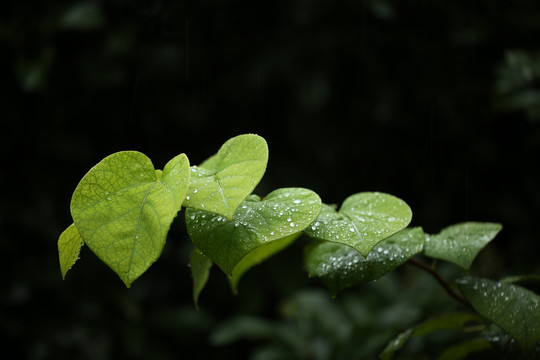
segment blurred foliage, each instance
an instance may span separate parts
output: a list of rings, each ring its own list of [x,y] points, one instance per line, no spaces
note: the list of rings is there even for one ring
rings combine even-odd
[[[201,313],[193,310],[188,263],[191,247],[179,216],[159,261],[129,290],[85,248],[75,270],[62,282],[56,251],[57,237],[71,222],[67,209],[73,189],[88,169],[105,156],[120,150],[138,150],[149,155],[159,169],[173,156],[185,151],[195,165],[206,158],[228,138],[250,131],[264,136],[272,146],[268,171],[257,192],[265,194],[278,187],[301,186],[315,190],[328,203],[341,203],[349,193],[380,190],[403,198],[413,209],[413,226],[423,226],[427,233],[436,233],[449,224],[465,221],[493,221],[505,225],[501,235],[481,253],[470,272],[477,276],[498,277],[506,275],[540,273],[537,222],[540,197],[537,172],[540,149],[540,123],[538,119],[538,50],[540,3],[536,0],[443,2],[375,0],[331,2],[315,1],[266,1],[79,0],[39,2],[21,1],[3,3],[0,20],[2,130],[0,134],[0,184],[5,190],[0,207],[0,250],[6,256],[1,295],[0,330],[13,358],[44,359],[178,358],[179,354],[197,353],[197,358],[235,358],[292,356],[302,349],[315,356],[377,355],[387,340],[431,315],[452,308],[439,304],[446,295],[424,291],[433,281],[415,273],[357,287],[332,302],[317,290],[322,284],[307,280],[301,265],[301,248],[293,245],[278,260],[259,266],[244,277],[237,297],[232,297],[227,283],[214,276],[200,299]],[[302,331],[296,347],[265,337],[253,342],[240,340],[221,347],[211,342],[221,325],[237,316]],[[436,357],[460,335],[435,336],[431,339],[411,341],[403,351],[415,359]],[[331,332],[332,318],[323,319],[327,311],[345,320],[345,326]],[[401,301],[404,292],[415,301]],[[306,312],[295,305],[306,301]]]
[[[536,121],[540,120],[540,53],[532,53],[521,50],[510,50],[506,52],[505,61],[498,69],[498,80],[496,85],[496,89],[499,100],[498,104],[501,110],[508,111],[523,111],[531,121]]]

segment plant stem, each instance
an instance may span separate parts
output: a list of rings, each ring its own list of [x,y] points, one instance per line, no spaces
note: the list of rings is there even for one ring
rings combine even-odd
[[[452,290],[447,282],[437,273],[433,267],[426,264],[425,263],[411,257],[407,262],[409,264],[417,267],[431,274],[444,289],[450,296],[464,305],[470,308],[472,308],[471,304],[459,293]]]

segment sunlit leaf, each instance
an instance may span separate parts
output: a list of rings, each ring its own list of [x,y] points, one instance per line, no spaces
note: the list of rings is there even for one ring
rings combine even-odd
[[[65,279],[66,274],[71,268],[79,258],[80,250],[84,243],[82,238],[74,224],[71,224],[60,236],[58,241],[58,245],[59,259],[61,271],[63,279]]]
[[[305,264],[310,277],[320,277],[330,289],[333,295],[344,289],[358,284],[376,280],[403,264],[412,256],[422,251],[425,235],[420,227],[405,229],[380,242],[372,252],[365,258],[356,250],[346,245],[327,241],[317,242],[306,249]]]
[[[128,287],[157,260],[163,249],[170,225],[180,209],[188,187],[190,174],[188,158],[183,154],[179,155],[171,160],[165,167],[162,173],[156,171],[149,158],[140,152],[126,151],[113,154],[104,159],[89,171],[80,182],[73,195],[71,203],[71,211],[74,222],[86,245],[104,262],[115,271]]]
[[[484,248],[498,233],[502,229],[502,225],[495,223],[487,223],[467,222],[450,226],[444,229],[438,235],[431,235],[426,238],[426,242],[424,246],[424,252],[427,256],[448,261],[458,265],[466,270],[470,269],[472,263],[480,250]]]
[[[231,220],[238,207],[255,188],[265,173],[268,160],[268,149],[266,141],[260,136],[252,134],[247,134],[235,137],[229,140],[221,147],[217,153],[198,166],[193,166],[191,170],[191,182],[184,206],[190,208],[206,211],[222,215]]]
[[[324,205],[319,218],[304,232],[309,236],[316,239],[345,244],[360,252],[365,257],[381,241],[407,226],[411,220],[412,216],[411,210],[405,202],[391,195],[375,192],[366,192],[353,195],[346,199],[338,212],[332,206]]]
[[[540,297],[534,293],[519,286],[495,281],[487,279],[470,277],[465,277],[457,281],[461,291],[465,297],[479,314],[496,324],[511,335],[525,351],[528,351],[540,341]]]
[[[239,278],[247,269],[288,245],[291,241],[284,239],[300,232],[312,222],[318,216],[321,206],[321,201],[317,194],[309,190],[300,188],[286,188],[276,190],[269,194],[263,199],[251,194],[238,209],[232,220],[220,215],[193,209],[186,209],[186,224],[189,235],[197,248],[214,262],[229,276],[233,278],[233,285],[237,283]],[[282,240],[275,244],[269,245],[277,240]],[[257,251],[249,256],[253,251]]]
[[[193,282],[193,300],[196,307],[198,308],[198,299],[201,292],[204,288],[208,280],[210,270],[213,264],[211,260],[203,254],[196,247],[192,253],[190,259],[190,266]]]

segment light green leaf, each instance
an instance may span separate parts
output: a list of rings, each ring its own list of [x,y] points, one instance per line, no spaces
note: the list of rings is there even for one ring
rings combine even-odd
[[[195,248],[191,254],[190,263],[190,267],[193,280],[193,300],[196,307],[198,310],[198,299],[201,292],[204,288],[208,280],[210,270],[213,264],[211,260],[203,254],[201,253],[199,249]]]
[[[489,341],[483,338],[478,338],[471,340],[462,342],[454,345],[444,351],[438,358],[438,360],[459,360],[467,358],[468,355],[492,349]]]
[[[60,236],[58,241],[58,245],[59,259],[61,271],[63,279],[65,279],[66,274],[71,268],[79,258],[80,250],[84,243],[82,238],[74,224],[71,224]]]
[[[376,247],[365,259],[359,252],[348,246],[338,243],[326,241],[317,242],[306,249],[305,260],[305,265],[310,277],[321,277],[334,296],[340,291],[355,285],[375,280],[390,272],[407,261],[412,256],[422,251],[425,235],[420,227],[405,229],[382,241]]]
[[[229,140],[221,147],[217,153],[198,166],[193,166],[191,170],[191,182],[184,206],[190,208],[216,213],[232,219],[237,208],[254,189],[265,173],[268,160],[268,149],[266,141],[261,137],[252,133],[235,137]]]
[[[518,343],[523,350],[528,351],[540,341],[540,297],[532,292],[519,286],[493,281],[488,279],[469,277],[465,277],[456,281],[460,289],[464,296],[471,304],[476,311],[485,318],[493,322],[511,335]]]
[[[259,250],[256,250],[262,246],[298,233],[310,224],[318,216],[321,206],[321,201],[318,195],[312,191],[300,188],[285,188],[276,190],[269,194],[262,201],[257,195],[250,195],[237,210],[232,221],[220,215],[193,209],[186,209],[186,224],[189,235],[196,246],[228,275],[233,278],[233,286],[247,269],[281,249],[289,243],[287,239]],[[244,260],[249,253],[257,251]]]
[[[456,264],[466,270],[470,269],[472,263],[479,252],[483,248],[495,237],[502,228],[502,225],[495,223],[487,223],[467,222],[450,226],[444,229],[438,235],[429,235],[424,246],[424,255],[434,258],[446,260]]]
[[[149,158],[141,153],[133,151],[124,151],[108,156],[90,170],[80,182],[73,195],[71,203],[71,211],[75,224],[85,243],[99,258],[115,271],[128,287],[156,261],[163,249],[170,225],[180,209],[188,187],[190,174],[188,158],[182,153],[167,163],[159,181],[155,169]]]
[[[338,213],[332,206],[324,205],[319,218],[308,228],[304,232],[309,236],[316,239],[345,244],[355,249],[365,257],[379,242],[404,228],[410,223],[412,216],[411,210],[405,202],[391,195],[375,192],[364,192],[347,197]]]
[[[482,318],[475,314],[469,313],[462,312],[458,313],[454,313],[444,314],[430,319],[412,328],[405,330],[389,342],[379,357],[384,360],[390,360],[396,352],[404,346],[410,338],[427,335],[436,331],[445,330],[462,330],[466,324],[473,322],[474,323],[482,322]]]

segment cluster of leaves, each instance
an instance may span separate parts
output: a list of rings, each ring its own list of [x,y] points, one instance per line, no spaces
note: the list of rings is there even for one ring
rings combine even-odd
[[[127,288],[156,261],[162,252],[170,226],[180,210],[184,206],[187,231],[195,246],[190,262],[193,279],[193,295],[195,304],[208,279],[211,266],[215,264],[226,274],[235,293],[241,276],[252,267],[288,246],[303,234],[315,240],[305,248],[304,264],[310,276],[319,277],[327,284],[333,296],[342,290],[358,284],[376,280],[407,262],[422,268],[436,277],[450,295],[476,311],[482,318],[472,313],[446,315],[404,332],[389,344],[381,356],[388,359],[412,337],[441,329],[462,328],[472,320],[498,326],[515,339],[524,353],[533,353],[540,338],[540,296],[511,283],[522,278],[517,278],[498,282],[468,276],[457,279],[452,286],[446,283],[432,267],[412,257],[418,254],[453,263],[468,271],[478,252],[492,240],[502,228],[500,224],[470,222],[450,226],[434,236],[424,233],[421,227],[408,228],[413,213],[404,201],[388,194],[373,192],[358,193],[348,197],[340,207],[324,204],[315,192],[302,188],[281,188],[261,197],[252,193],[264,174],[268,159],[268,148],[264,138],[249,133],[230,139],[212,156],[198,166],[191,166],[185,154],[180,154],[168,162],[163,170],[156,170],[149,158],[140,152],[126,151],[112,154],[93,167],[80,182],[72,196],[71,211],[74,223],[61,234],[58,244],[61,271],[63,278],[78,259],[81,247],[85,244],[122,279]],[[481,342],[476,340],[457,345],[462,354],[491,347],[485,336]]]

